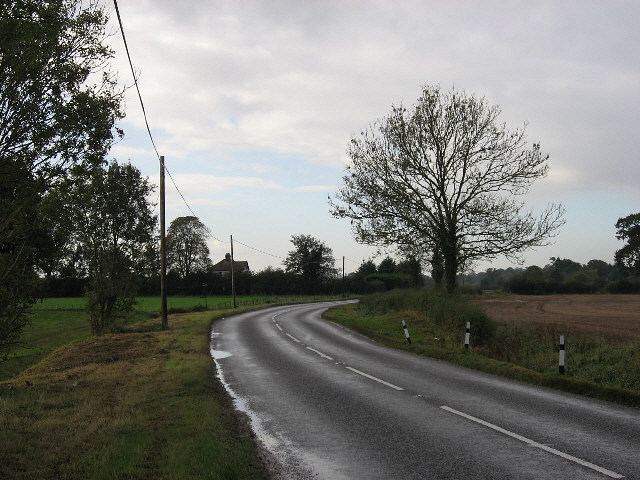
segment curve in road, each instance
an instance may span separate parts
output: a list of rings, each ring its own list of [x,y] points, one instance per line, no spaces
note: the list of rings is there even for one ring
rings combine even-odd
[[[250,415],[255,433],[276,457],[289,478],[366,479],[543,479],[554,478],[573,479],[640,478],[640,413],[634,409],[526,385],[405,352],[389,349],[322,318],[320,314],[336,302],[279,307],[233,316],[214,323],[211,335],[211,351],[220,377],[240,408]]]

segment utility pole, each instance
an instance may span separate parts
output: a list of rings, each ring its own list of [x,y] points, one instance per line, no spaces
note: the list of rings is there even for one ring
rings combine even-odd
[[[162,329],[168,329],[167,306],[166,264],[166,253],[165,230],[165,177],[164,156],[160,156],[160,246],[161,268],[160,276],[161,284],[161,307]]]
[[[237,308],[236,298],[235,281],[234,257],[233,246],[233,238],[231,234],[230,236],[231,252],[231,276],[232,290],[233,304],[233,308]]]
[[[344,298],[345,294],[345,256],[343,256],[342,261],[342,295]]]

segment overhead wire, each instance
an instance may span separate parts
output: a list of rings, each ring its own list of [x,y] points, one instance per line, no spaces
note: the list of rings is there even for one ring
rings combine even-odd
[[[131,71],[142,111],[145,124],[151,143],[158,158],[161,158],[156,146],[149,124],[146,111],[133,64],[128,46],[118,5],[117,0],[113,0],[116,14]],[[189,211],[194,217],[199,218],[189,204],[179,188],[175,180],[168,169],[165,164],[164,169],[171,180],[174,187],[180,196],[185,205]],[[255,251],[278,259],[285,260],[285,257],[267,252],[247,244],[236,239],[235,242],[245,247]],[[207,231],[208,236],[221,243],[231,243],[228,241],[224,241],[215,236],[209,227],[203,224]],[[345,259],[357,264],[359,263],[345,257]]]
[[[114,0],[114,5],[122,37],[133,78],[136,89],[142,110],[145,123],[148,134],[156,154],[159,159],[160,155],[154,141],[150,128],[147,117],[146,111],[139,87],[138,82],[133,65],[130,54],[118,6],[117,1],[118,0]]]

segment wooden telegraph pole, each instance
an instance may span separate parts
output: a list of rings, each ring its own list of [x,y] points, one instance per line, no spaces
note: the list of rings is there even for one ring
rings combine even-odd
[[[236,298],[235,281],[234,255],[233,246],[233,238],[231,234],[230,236],[231,254],[231,278],[232,290],[233,304],[233,308],[237,308]]]
[[[345,294],[345,256],[343,256],[342,261],[342,295],[344,298]]]
[[[160,156],[160,246],[161,268],[160,276],[161,282],[161,305],[162,329],[168,329],[167,304],[166,268],[166,254],[165,231],[165,179],[164,156]]]

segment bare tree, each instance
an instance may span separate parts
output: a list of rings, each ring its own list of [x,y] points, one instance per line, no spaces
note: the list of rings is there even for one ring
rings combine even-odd
[[[545,245],[563,223],[563,206],[551,204],[538,216],[524,209],[524,203],[517,198],[526,193],[535,179],[546,176],[548,155],[542,154],[539,143],[527,148],[525,129],[511,131],[498,122],[500,108],[487,105],[485,99],[454,90],[444,93],[437,87],[425,86],[415,106],[409,110],[402,107],[393,107],[391,113],[351,140],[348,152],[352,162],[343,178],[344,184],[331,202],[334,217],[351,219],[355,238],[360,242],[383,246],[403,246],[412,251],[428,252],[435,260],[442,258],[447,289],[451,291],[456,288],[456,276],[461,266],[479,259],[490,259],[501,255],[517,260],[522,252],[532,247]]]

